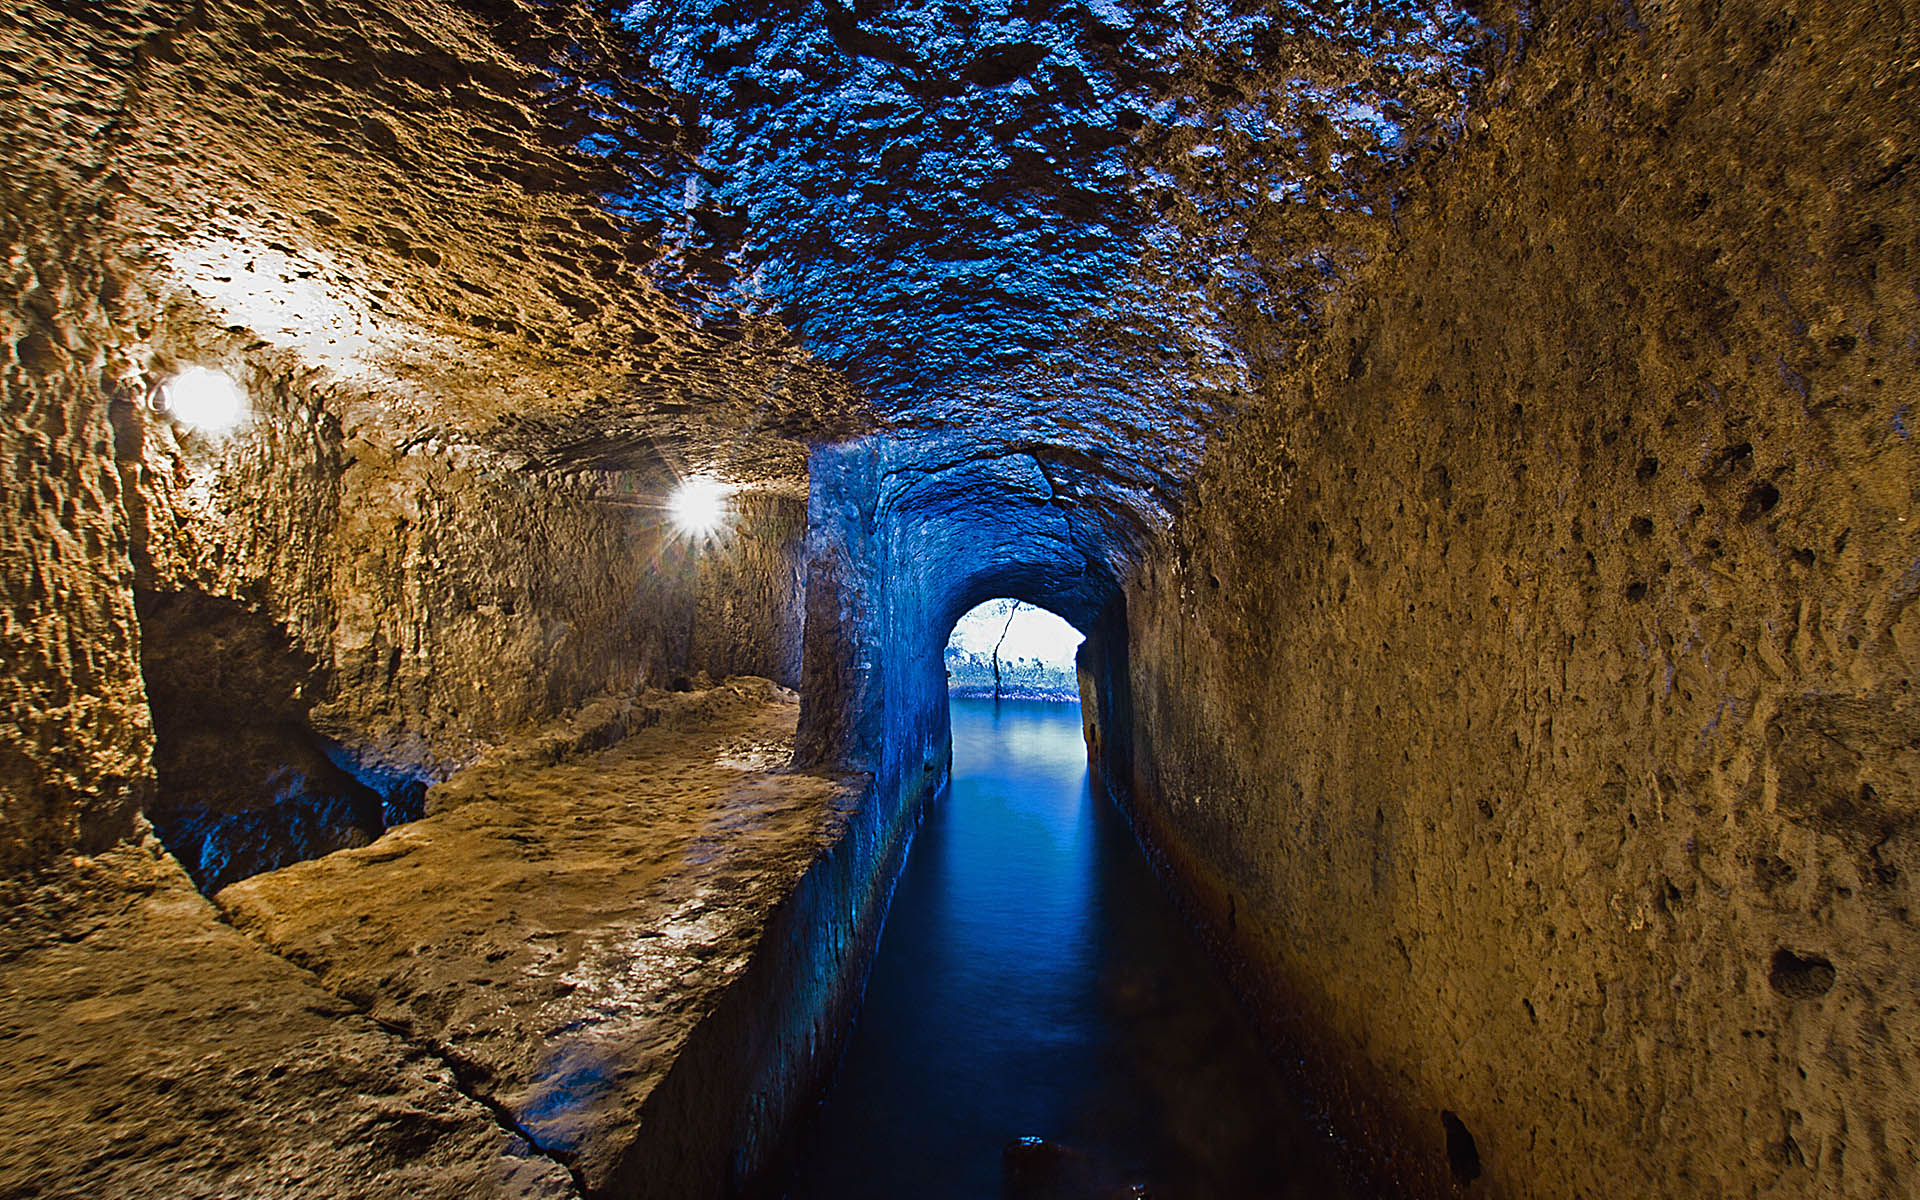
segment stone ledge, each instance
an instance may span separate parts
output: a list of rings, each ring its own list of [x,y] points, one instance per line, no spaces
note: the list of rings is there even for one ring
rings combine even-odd
[[[433,790],[426,819],[393,829],[374,843],[233,884],[216,898],[230,920],[279,954],[314,971],[324,986],[454,1066],[464,1089],[492,1106],[597,1194],[648,1194],[648,1176],[676,1179],[676,1195],[722,1190],[753,1170],[778,1135],[784,1111],[830,1057],[850,963],[863,963],[861,928],[878,924],[864,898],[875,878],[864,866],[833,871],[827,905],[852,917],[771,934],[781,909],[819,904],[818,887],[793,900],[804,876],[838,845],[876,840],[844,837],[860,812],[865,782],[787,770],[798,701],[762,680],[738,680],[680,698],[637,723],[588,713],[570,731],[544,730],[521,748],[505,747]],[[765,941],[799,960],[779,973],[806,986],[738,987]],[[706,1037],[754,1048],[688,1051],[695,1031],[737,990],[754,998],[728,1005]],[[681,1059],[698,1060],[671,1089],[660,1086]],[[600,725],[623,726],[624,737],[603,736]]]
[[[312,977],[223,924],[175,861],[150,840],[144,846],[124,845],[9,890],[6,926],[0,930],[0,1077],[0,1193],[10,1197],[158,1198],[279,1197],[559,1198],[579,1195],[565,1169],[500,1124],[487,1108],[462,1094],[448,1068],[319,986]]]
[[[701,691],[588,710],[494,752],[433,791],[430,814],[372,843],[230,885],[209,905],[157,842],[120,847],[40,880],[9,885],[7,926],[0,930],[0,1066],[16,1084],[0,1102],[0,1194],[25,1197],[455,1197],[700,1196],[736,1192],[779,1161],[795,1112],[832,1068],[918,804],[874,804],[869,779],[789,770],[798,700],[763,679],[738,679]]]

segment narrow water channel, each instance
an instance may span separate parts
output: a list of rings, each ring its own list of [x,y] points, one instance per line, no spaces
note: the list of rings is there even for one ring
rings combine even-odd
[[[1311,1127],[1227,989],[1223,976],[1170,902],[1119,812],[1091,792],[1077,704],[953,700],[953,787],[927,814],[896,889],[860,1017],[833,1089],[823,1104],[789,1195],[795,1200],[992,1200],[996,1197],[1309,1198],[1335,1200],[1356,1195],[1333,1162],[1330,1144]],[[1022,1136],[1057,1145],[1016,1155],[1024,1180],[1009,1187],[1003,1178],[1003,1150]]]

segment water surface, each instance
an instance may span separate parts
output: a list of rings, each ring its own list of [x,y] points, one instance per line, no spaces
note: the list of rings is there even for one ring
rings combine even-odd
[[[1332,1163],[1331,1145],[1311,1127],[1228,991],[1221,973],[1171,904],[1121,815],[1091,792],[1077,704],[952,701],[954,769],[951,792],[934,803],[908,857],[877,952],[866,1000],[834,1087],[821,1108],[790,1195],[799,1200],[895,1198],[986,1200],[1003,1195],[1003,1149],[1017,1137],[1040,1137],[1065,1148],[1051,1163],[1068,1185],[1034,1195],[1127,1195],[1134,1185],[1155,1198],[1295,1197],[1334,1200],[1355,1194]]]

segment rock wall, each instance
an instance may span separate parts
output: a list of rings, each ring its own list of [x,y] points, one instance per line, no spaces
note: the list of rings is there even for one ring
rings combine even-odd
[[[1920,394],[1917,16],[1869,5],[1564,5],[1541,17],[1503,102],[1478,111],[1461,142],[1429,160],[1397,215],[1397,233],[1301,363],[1216,443],[1172,536],[1128,581],[1131,697],[1099,709],[1137,816],[1348,1121],[1413,1147],[1380,1168],[1399,1194],[1876,1197],[1908,1194],[1919,1171],[1916,893],[1920,635],[1912,398]]]
[[[0,789],[0,875],[65,851],[101,849],[123,834],[152,787],[151,735],[139,679],[128,536],[112,454],[113,436],[101,378],[109,332],[104,310],[114,288],[99,244],[111,191],[103,175],[115,144],[113,98],[93,88],[84,55],[66,52],[20,13],[0,14],[0,96],[35,89],[51,93],[35,121],[8,120],[0,134],[0,241],[5,251],[5,304],[0,306],[0,450],[9,478],[0,505]],[[128,55],[142,33],[141,4],[122,5],[128,28],[119,38],[103,33],[96,48],[101,56]]]
[[[616,471],[536,472],[433,429],[407,437],[350,390],[242,357],[228,368],[257,400],[248,426],[225,438],[193,432],[135,405],[122,411],[122,471],[135,515],[134,558],[144,621],[148,683],[161,733],[157,820],[168,843],[210,887],[378,834],[380,803],[369,820],[365,787],[385,798],[385,820],[417,816],[417,791],[502,739],[602,694],[687,684],[688,676],[752,673],[797,683],[800,501],[776,496],[739,496],[729,526],[715,539],[690,539],[673,528],[665,510],[672,477]],[[242,645],[226,629],[250,614],[259,629]],[[284,661],[268,676],[244,666],[277,653]],[[327,758],[358,780],[327,779]],[[279,635],[282,649],[253,651]]]
[[[629,105],[665,103],[623,77],[590,91],[554,89],[544,67],[562,53],[579,81],[618,65],[586,7],[349,3],[286,24],[247,5],[126,2],[75,10],[35,0],[0,16],[0,100],[11,118],[0,144],[0,223],[10,262],[0,444],[13,478],[0,528],[5,553],[0,811],[0,873],[123,837],[155,787],[137,597],[163,647],[170,730],[247,714],[246,670],[221,674],[235,621],[255,623],[247,644],[285,653],[244,737],[185,736],[199,748],[164,759],[160,805],[203,815],[287,800],[270,759],[281,755],[311,782],[333,762],[385,797],[447,772],[493,740],[602,694],[744,671],[797,682],[804,438],[818,415],[849,429],[849,396],[788,343],[703,333],[638,276],[652,251],[594,207],[612,172],[675,153],[672,120],[650,125]],[[697,546],[670,532],[661,503],[678,464],[716,464],[746,484],[727,537]],[[249,393],[252,418],[230,438],[191,432],[159,410],[157,386],[190,365],[221,369]],[[620,110],[645,144],[588,156],[573,125],[587,108]],[[427,146],[456,129],[462,154]]]
[[[151,791],[150,730],[136,662],[137,642],[128,543],[105,400],[96,381],[97,265],[71,255],[44,235],[44,207],[26,224],[11,188],[0,186],[0,238],[5,241],[10,293],[20,304],[0,314],[0,337],[8,346],[0,377],[0,450],[9,478],[0,520],[0,737],[0,874],[65,850],[100,850],[128,829],[132,814]],[[61,218],[84,223],[85,214],[68,211]]]
[[[347,389],[244,362],[229,371],[248,381],[257,406],[251,426],[228,439],[208,438],[141,415],[139,585],[148,591],[197,591],[252,600],[287,627],[327,684],[315,719],[328,735],[360,743],[374,764],[438,775],[482,743],[606,691],[667,684],[688,671],[761,674],[789,684],[796,680],[802,502],[777,495],[741,495],[726,529],[715,539],[689,539],[667,518],[672,476],[636,471],[539,471],[432,428],[411,432],[378,419],[376,406]]]

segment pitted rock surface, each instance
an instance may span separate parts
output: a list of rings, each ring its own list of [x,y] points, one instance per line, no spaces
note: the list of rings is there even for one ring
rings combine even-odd
[[[1117,528],[1162,519],[1181,489],[1208,428],[1243,401],[1313,325],[1329,287],[1381,240],[1402,162],[1460,129],[1466,100],[1500,52],[1500,38],[1452,3],[1397,4],[1363,14],[1342,3],[1193,4],[1177,14],[1144,3],[857,6],[825,2],[759,15],[726,3],[658,4],[628,4],[622,16],[666,86],[689,99],[699,138],[685,186],[636,197],[669,232],[674,253],[723,260],[734,269],[730,287],[699,299],[774,312],[881,409],[895,434],[933,463],[950,463],[956,431],[979,457],[1035,457],[1063,498]],[[978,480],[969,496],[992,502],[992,480]]]
[[[1153,841],[1270,998],[1406,1192],[1888,1197],[1914,1191],[1914,928],[1915,452],[1917,15],[1901,4],[1736,0],[1028,5],[605,5],[567,0],[20,0],[0,14],[0,238],[8,245],[0,451],[15,482],[0,505],[0,869],[10,875],[112,844],[156,798],[156,752],[135,590],[239,605],[315,664],[288,716],[374,782],[438,778],[593,698],[644,708],[650,686],[795,663],[804,608],[808,761],[859,760],[892,803],[939,778],[946,746],[937,632],[973,600],[1006,594],[1051,605],[1091,632],[1095,741]],[[415,899],[454,933],[447,960],[391,952],[339,902],[305,925],[291,893],[260,918],[270,936],[350,947],[337,968],[434,1038],[471,1030],[482,1072],[537,1118],[539,1004],[496,1022],[448,979],[521,921],[503,904],[468,931],[447,882]],[[545,824],[481,799],[425,821],[531,897],[571,810],[516,763],[489,762]],[[673,477],[712,469],[759,493],[731,551],[694,560],[661,517]],[[185,364],[218,365],[254,397],[254,423],[225,442],[179,429],[151,389]],[[401,838],[242,886],[396,880],[428,849]],[[690,817],[659,811],[660,846],[699,847]],[[660,896],[608,916],[622,929],[677,912]],[[587,996],[638,996],[595,967]],[[553,961],[608,962],[586,938]],[[770,879],[799,861],[761,845]],[[587,836],[568,851],[612,871]]]
[[[152,843],[118,847],[29,886],[8,886],[6,926],[0,930],[0,1067],[8,1079],[7,1101],[0,1105],[0,1193],[23,1200],[199,1200],[331,1196],[558,1200],[579,1195],[567,1172],[462,1092],[446,1063],[394,1035],[285,961],[224,924],[176,864]]]
[[[9,590],[9,716],[22,757],[8,761],[8,862],[112,840],[152,788],[128,576],[242,602],[283,625],[330,676],[317,690],[350,754],[388,774],[461,761],[473,743],[552,716],[620,681],[659,685],[675,670],[772,671],[761,650],[707,663],[651,630],[644,655],[586,645],[564,603],[584,590],[595,620],[614,619],[608,593],[491,576],[449,593],[425,581],[439,547],[500,533],[486,559],[542,565],[557,534],[599,549],[625,540],[599,517],[607,493],[653,504],[676,475],[708,469],[755,490],[797,500],[809,445],[885,428],[905,492],[919,473],[945,475],[956,519],[997,503],[1004,467],[1032,465],[1052,512],[1024,512],[992,555],[1029,527],[1070,528],[1054,571],[1089,569],[1108,585],[1175,506],[1207,432],[1312,325],[1324,294],[1391,219],[1394,171],[1459,130],[1466,100],[1512,43],[1508,18],[1479,22],[1441,1],[1367,14],[1317,0],[1243,12],[1207,5],[1175,19],[1144,5],[843,10],[823,3],[784,14],[521,0],[321,0],[266,9],[232,0],[75,3],[29,0],[0,15],[7,233],[16,276],[4,450],[19,472],[44,477],[4,529],[10,560],[35,563],[38,582]],[[192,438],[173,456],[153,387],[193,364],[217,366],[247,387],[259,411],[228,448]],[[445,659],[510,663],[505,698]],[[797,639],[796,605],[771,598],[753,617]],[[595,580],[623,569],[596,559],[558,574]],[[474,514],[525,505],[524,509],[489,531]],[[740,621],[721,614],[719,640],[741,644]]]
[[[389,832],[372,844],[234,884],[216,898],[229,919],[274,950],[314,971],[324,986],[458,1063],[472,1090],[505,1109],[538,1145],[569,1162],[592,1189],[609,1186],[646,1121],[674,1119],[646,1106],[695,1027],[746,968],[770,912],[843,828],[858,794],[828,777],[786,772],[797,705],[764,682],[736,681],[653,708],[602,707],[523,746],[507,748],[430,792],[430,816]]]
[[[535,463],[649,465],[720,465],[741,479],[793,479],[803,454],[788,437],[845,434],[866,424],[863,408],[846,387],[763,322],[704,331],[650,286],[640,268],[660,251],[604,198],[650,181],[683,154],[673,102],[633,78],[621,40],[584,5],[347,2],[263,11],[239,4],[172,5],[126,63],[106,59],[81,84],[123,96],[115,221],[132,270],[159,292],[195,301],[218,319],[377,393],[397,424],[448,428]],[[73,39],[54,13],[30,8],[43,37]],[[620,153],[585,154],[577,147],[593,137],[617,141]]]
[[[1335,1092],[1365,1102],[1363,1080],[1411,1102],[1405,1118],[1428,1151],[1398,1159],[1451,1188],[1464,1136],[1492,1194],[1879,1198],[1912,1193],[1920,1174],[1913,1074],[1920,1059],[1920,931],[1914,920],[1920,839],[1914,799],[1920,576],[1913,563],[1920,471],[1907,407],[1920,392],[1920,195],[1914,188],[1920,73],[1910,55],[1920,16],[1850,5],[1714,7],[1567,7],[1537,29],[1511,95],[1401,209],[1403,237],[1361,277],[1316,354],[1213,447],[1174,540],[1127,583],[1134,785],[1144,824],[1244,959],[1269,969],[1267,1011],[1338,1065]]]

